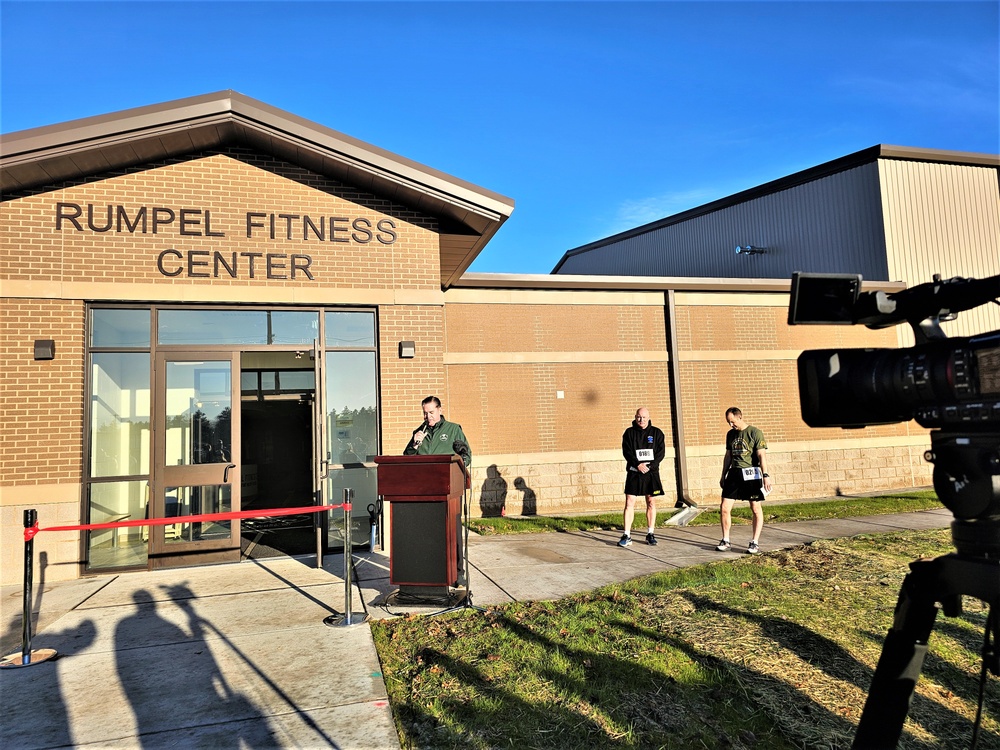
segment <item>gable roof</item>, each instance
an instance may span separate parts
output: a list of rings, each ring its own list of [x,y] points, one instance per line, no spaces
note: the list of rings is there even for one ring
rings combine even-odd
[[[251,148],[420,211],[439,220],[440,236],[441,285],[445,289],[458,279],[513,211],[513,200],[229,90],[6,134],[0,137],[0,192],[29,190],[191,153],[233,146]]]

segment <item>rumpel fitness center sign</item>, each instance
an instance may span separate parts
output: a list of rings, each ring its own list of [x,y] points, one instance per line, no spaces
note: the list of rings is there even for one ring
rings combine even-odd
[[[226,232],[213,230],[211,210],[195,208],[176,209],[158,206],[142,206],[131,213],[122,205],[97,206],[58,201],[55,207],[55,231],[67,231],[126,234],[177,234],[183,237],[226,237]],[[392,245],[398,238],[396,223],[389,219],[381,219],[373,225],[371,220],[363,217],[328,216],[312,217],[305,215],[247,211],[245,215],[245,238],[270,241],[321,242],[366,244],[376,241],[384,245]],[[158,254],[156,263],[158,271],[166,277],[217,278],[222,277],[239,278],[242,274],[254,279],[263,269],[268,279],[297,279],[300,275],[314,281],[311,256],[304,254],[179,250],[169,247]]]

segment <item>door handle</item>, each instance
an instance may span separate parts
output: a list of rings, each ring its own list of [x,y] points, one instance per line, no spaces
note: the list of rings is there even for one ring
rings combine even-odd
[[[236,464],[229,464],[225,467],[223,479],[224,484],[230,483],[228,478],[230,469],[236,468]]]

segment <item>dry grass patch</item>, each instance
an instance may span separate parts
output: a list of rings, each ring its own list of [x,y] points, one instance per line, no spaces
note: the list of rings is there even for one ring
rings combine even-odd
[[[946,530],[860,537],[848,540],[818,542],[793,549],[646,577],[557,602],[520,603],[494,608],[483,614],[468,610],[439,618],[406,618],[372,624],[403,746],[407,748],[818,748],[849,748],[907,564],[918,556],[949,553],[951,540]],[[969,745],[986,608],[976,600],[967,600],[963,617],[939,619],[900,748],[958,748]],[[1000,748],[1000,689],[995,678],[988,685],[986,718],[979,748]]]

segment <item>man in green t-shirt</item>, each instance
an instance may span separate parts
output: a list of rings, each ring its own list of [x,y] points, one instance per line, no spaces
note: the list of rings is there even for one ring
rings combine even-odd
[[[763,513],[761,504],[774,486],[766,468],[766,440],[761,430],[747,423],[738,407],[730,407],[724,415],[730,427],[725,440],[726,449],[720,483],[722,494],[720,512],[723,537],[716,549],[720,551],[727,551],[731,549],[730,535],[732,506],[736,500],[749,501],[752,513],[752,538],[747,549],[748,554],[759,554],[759,539],[764,523]]]

